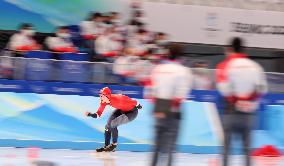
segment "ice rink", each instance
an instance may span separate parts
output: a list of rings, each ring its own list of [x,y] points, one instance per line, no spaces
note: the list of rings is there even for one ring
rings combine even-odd
[[[94,151],[74,150],[49,150],[45,149],[35,150],[20,148],[0,148],[0,166],[38,166],[32,163],[41,163],[41,166],[49,166],[53,165],[47,163],[50,162],[57,166],[149,166],[151,159],[151,153],[139,152],[127,152],[121,151],[110,153],[95,153]],[[219,155],[204,155],[194,154],[178,153],[174,162],[174,166],[218,166]],[[235,155],[231,157],[231,162],[230,166],[243,166],[242,162],[242,156]],[[281,166],[284,164],[282,162]]]

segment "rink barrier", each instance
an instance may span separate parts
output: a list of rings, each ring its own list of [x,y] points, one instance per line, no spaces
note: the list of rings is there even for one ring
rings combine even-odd
[[[69,95],[92,96],[98,96],[99,91],[103,86],[108,86],[112,89],[114,93],[121,93],[129,96],[133,98],[143,99],[143,87],[133,86],[121,86],[117,85],[97,84],[70,83],[54,82],[32,81],[16,80],[0,80],[0,92],[30,93],[45,94]],[[96,142],[78,141],[69,141],[47,140],[26,140],[8,139],[0,138],[0,147],[20,147],[18,148],[36,147],[52,149],[88,149],[88,150],[96,148],[104,144]],[[209,91],[193,90],[191,94],[188,95],[188,99],[200,102],[209,102],[218,104],[221,106],[222,101],[218,92],[214,91]],[[216,146],[202,146],[182,145],[178,145],[178,151],[186,153],[206,153],[206,154],[210,153],[214,154],[220,152],[220,147]],[[259,117],[264,119],[265,115],[263,111],[266,105],[284,105],[284,94],[268,94],[263,98],[262,102],[263,104],[260,111],[258,111]],[[152,150],[152,146],[148,144],[132,143],[123,143],[119,145],[119,150],[124,151],[134,151],[147,152]],[[233,150],[234,153],[238,153],[242,151],[236,146]],[[258,126],[258,130],[261,129],[262,126]]]
[[[16,80],[0,79],[0,92],[28,93],[47,94],[69,95],[92,96],[99,96],[99,90],[102,88],[107,86],[111,88],[114,94],[123,94],[133,98],[143,99],[143,87],[139,86],[126,86],[103,84],[94,84],[80,83],[52,82],[38,81]],[[218,107],[222,107],[222,100],[220,94],[215,90],[192,90],[192,92],[188,94],[188,100],[191,100],[201,102],[210,102],[215,103]],[[276,93],[270,93],[264,96],[262,100],[262,104],[267,105],[284,105],[284,94]]]

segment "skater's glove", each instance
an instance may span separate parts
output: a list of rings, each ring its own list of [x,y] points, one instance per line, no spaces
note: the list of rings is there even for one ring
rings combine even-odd
[[[138,109],[142,109],[142,106],[139,104],[139,105],[135,107]]]
[[[88,117],[97,118],[99,116],[95,113],[91,114],[93,113],[88,113],[87,115]]]

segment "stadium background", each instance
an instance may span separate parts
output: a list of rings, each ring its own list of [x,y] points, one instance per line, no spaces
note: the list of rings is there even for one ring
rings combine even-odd
[[[36,94],[39,92],[30,89],[20,88],[11,88],[15,85],[25,85],[30,83],[14,82],[5,80],[0,87],[4,91],[16,91],[14,92],[4,92],[0,94],[1,105],[0,120],[1,121],[0,134],[1,139],[0,145],[21,147],[25,147],[31,144],[41,147],[50,148],[62,148],[93,149],[98,146],[97,144],[103,141],[102,133],[107,116],[110,111],[101,119],[96,121],[84,118],[82,113],[87,110],[94,111],[98,106],[98,99],[83,91],[79,93],[63,94],[52,94],[55,92],[45,91],[50,94]],[[103,11],[119,11],[127,14],[127,10],[126,5],[122,5],[125,1],[110,0],[98,1],[89,0],[82,1],[78,0],[71,3],[53,1],[35,0],[31,4],[24,0],[7,0],[5,1],[0,1],[0,11],[4,13],[0,17],[0,26],[2,30],[0,35],[1,41],[1,48],[4,48],[7,40],[12,33],[16,30],[19,23],[24,21],[33,23],[41,33],[39,39],[40,40],[54,30],[54,27],[58,25],[71,25],[76,24],[85,18],[88,12],[96,10]],[[195,102],[189,101],[184,104],[185,118],[183,122],[183,137],[179,140],[180,150],[187,152],[213,153],[217,152],[220,145],[220,130],[216,124],[217,112],[217,106],[212,101],[202,102]],[[278,94],[276,102],[270,95],[266,100],[274,100],[265,104],[273,104],[264,108],[258,118],[265,120],[263,124],[256,124],[256,129],[254,133],[255,139],[253,147],[258,147],[265,144],[272,144],[282,149],[284,144],[282,135],[284,126],[279,125],[284,117],[283,96]],[[121,137],[122,149],[148,151],[152,140],[152,130],[153,120],[151,117],[151,104],[143,99],[139,99],[144,108],[136,121],[127,125],[127,130],[122,129]],[[187,48],[185,53],[187,57],[185,60],[189,66],[196,60],[203,60],[210,61],[210,67],[213,68],[223,57],[223,46],[211,44],[189,43],[183,43]],[[252,48],[248,48],[248,53],[265,67],[266,71],[275,72],[284,72],[283,61],[283,50],[272,48]],[[142,90],[133,88],[131,91],[141,95],[133,97],[141,98]],[[47,89],[51,87],[48,83],[41,82],[39,86]],[[197,92],[202,94],[200,98],[208,98],[207,92]],[[272,92],[283,92],[280,88]],[[278,82],[283,77],[277,77]],[[67,87],[72,85],[62,83]],[[276,84],[272,80],[271,85]],[[126,87],[118,87],[118,89],[122,89]],[[217,97],[210,94],[209,97]],[[8,15],[12,17],[5,17]]]

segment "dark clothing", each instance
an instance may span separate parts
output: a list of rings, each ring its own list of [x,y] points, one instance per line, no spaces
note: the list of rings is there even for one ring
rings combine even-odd
[[[136,118],[138,114],[138,110],[136,106],[135,108],[128,112],[122,112],[122,111],[118,109],[114,111],[108,120],[107,124],[105,127],[105,146],[107,146],[111,143],[110,142],[112,136],[112,141],[113,143],[117,143],[118,139],[118,131],[117,127],[123,124],[125,124],[132,121]]]
[[[165,113],[166,117],[160,119],[156,119],[156,131],[155,146],[156,144],[154,155],[153,154],[152,166],[155,166],[161,164],[167,166],[172,166],[173,154],[171,154],[175,151],[176,145],[176,141],[178,136],[180,120],[181,113],[177,110],[172,109],[172,100],[156,99],[155,108],[154,107],[154,112],[161,112]]]
[[[162,163],[162,165],[168,166],[172,166],[173,154],[171,154],[175,151],[177,138],[179,129],[180,119],[175,118],[170,116],[167,117],[163,119],[158,119],[156,123],[156,132],[155,145],[156,145],[154,154],[152,162],[152,166],[155,166],[159,164],[157,163]]]
[[[239,111],[236,110],[233,106],[233,105],[227,103],[227,107],[225,113],[226,112],[223,117],[224,140],[223,161],[223,166],[228,166],[228,162],[229,152],[231,142],[233,133],[234,134],[239,135],[242,141],[243,149],[246,160],[246,165],[244,166],[249,166],[251,165],[250,154],[250,147],[251,131],[253,126],[254,120],[254,114],[248,113],[243,113]]]

